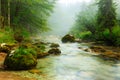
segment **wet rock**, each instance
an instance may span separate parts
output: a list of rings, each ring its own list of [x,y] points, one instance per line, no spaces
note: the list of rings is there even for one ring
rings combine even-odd
[[[37,55],[38,60],[40,58],[41,58],[45,57],[49,55],[49,53],[45,52],[38,52]]]
[[[90,49],[86,48],[87,49],[83,49],[85,50],[83,51],[90,52]]]
[[[107,50],[107,51],[98,55],[98,57],[103,58],[105,60],[110,60],[115,61],[120,60],[120,55],[117,53]]]
[[[100,53],[106,52],[106,50],[101,46],[91,46],[90,48],[93,52]]]
[[[65,35],[62,39],[63,44],[64,43],[71,42],[75,42],[75,37],[72,35],[69,34]]]
[[[83,49],[83,47],[78,47],[79,49]]]
[[[4,63],[5,69],[14,70],[25,70],[30,69],[35,67],[37,63],[37,58],[35,57],[36,53],[35,53],[29,49],[23,48],[19,48],[13,52],[9,53],[6,57]]]
[[[55,48],[51,49],[47,52],[50,54],[58,55],[62,53],[61,52],[58,48]]]
[[[52,43],[50,46],[51,48],[55,48],[60,47],[59,44],[55,43]]]

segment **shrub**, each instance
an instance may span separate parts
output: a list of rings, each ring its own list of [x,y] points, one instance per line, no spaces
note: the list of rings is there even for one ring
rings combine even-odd
[[[110,45],[119,46],[120,46],[120,34],[119,30],[120,32],[120,27],[119,26],[115,26],[114,28],[113,26],[112,33],[111,35],[108,29],[107,29],[103,32],[101,37],[99,39]]]
[[[94,38],[91,32],[89,31],[84,31],[86,32],[81,32],[79,35],[80,38],[84,40],[94,40]]]

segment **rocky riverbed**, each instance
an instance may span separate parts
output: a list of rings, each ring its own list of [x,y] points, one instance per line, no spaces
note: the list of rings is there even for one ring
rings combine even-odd
[[[2,70],[2,66],[1,64],[0,78],[2,80],[8,80],[9,77],[9,80],[120,80],[120,64],[119,59],[117,63],[113,60],[104,60],[104,59],[100,57],[96,57],[95,55],[102,54],[110,50],[112,50],[112,52],[115,52],[116,50],[117,49],[113,47],[101,46],[91,45],[90,43],[63,43],[61,42],[59,37],[54,36],[50,36],[46,38],[43,38],[47,40],[44,40],[50,43],[54,43],[59,44],[59,46],[58,48],[60,49],[61,53],[60,55],[50,55],[46,57],[38,59],[38,63],[36,68],[31,70],[17,71],[8,71]],[[5,55],[1,54],[0,57],[1,63],[5,60],[4,59]],[[93,46],[95,47],[95,49],[91,49],[94,47]],[[96,48],[100,49],[101,50],[97,50]],[[5,76],[5,75],[9,75],[10,76]],[[105,50],[105,51],[103,50],[104,48]],[[120,53],[118,52],[117,52],[115,53]],[[101,48],[98,48],[99,47]],[[119,48],[118,49],[119,51]]]

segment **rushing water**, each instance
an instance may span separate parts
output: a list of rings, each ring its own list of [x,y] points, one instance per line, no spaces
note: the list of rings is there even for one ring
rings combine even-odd
[[[38,62],[37,69],[38,69],[42,72],[39,74],[33,74],[32,77],[37,77],[38,80],[120,80],[120,65],[115,63],[111,61],[105,61],[97,57],[94,57],[90,52],[86,52],[82,50],[78,49],[78,47],[80,47],[87,48],[88,46],[84,44],[72,43],[67,43],[65,44],[61,43],[60,38],[52,36],[46,38],[46,41],[49,42],[59,43],[60,45],[60,49],[62,52],[62,54],[58,56],[54,56],[52,55],[45,58],[39,59]],[[29,74],[31,75],[30,72]],[[28,73],[27,74],[28,76]]]

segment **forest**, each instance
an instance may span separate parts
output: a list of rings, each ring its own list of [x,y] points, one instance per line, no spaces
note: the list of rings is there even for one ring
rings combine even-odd
[[[119,74],[120,66],[120,9],[119,0],[0,0],[0,80],[40,80],[119,80],[120,78]]]

